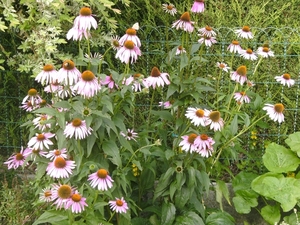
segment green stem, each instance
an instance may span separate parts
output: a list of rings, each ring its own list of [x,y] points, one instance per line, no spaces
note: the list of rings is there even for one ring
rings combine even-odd
[[[110,219],[108,220],[108,224],[109,223],[115,214],[117,212],[114,211],[111,215]]]
[[[149,113],[147,123],[147,130],[149,130],[150,121],[151,113],[153,105],[154,97],[155,89],[153,89],[152,96],[150,104]]]
[[[141,148],[137,149],[128,161],[125,167],[125,168],[128,167],[129,163],[132,161],[133,157],[135,157],[137,152],[144,148],[154,146],[157,144],[152,144],[150,145],[142,146]]]

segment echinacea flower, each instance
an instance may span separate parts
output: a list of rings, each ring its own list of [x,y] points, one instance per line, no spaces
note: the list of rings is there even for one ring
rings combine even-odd
[[[102,86],[103,85],[107,85],[109,89],[117,88],[119,87],[114,80],[112,76],[112,74],[108,75],[110,76],[106,76],[104,81],[101,81]]]
[[[163,10],[173,16],[177,13],[177,10],[173,4],[169,3],[170,4],[162,4],[162,6]]]
[[[196,143],[195,142],[195,141],[198,136],[197,134],[193,133],[189,135],[185,135],[181,137],[182,139],[182,140],[179,144],[179,146],[182,146],[181,149],[187,152],[192,152],[196,151],[197,147]]]
[[[202,157],[206,157],[206,158],[212,155],[213,149],[213,145],[215,142],[212,138],[205,134],[200,134],[195,140],[195,142],[194,142],[197,147],[195,151],[195,152],[199,153]]]
[[[274,121],[276,122],[277,121],[280,123],[284,121],[284,117],[283,113],[284,109],[285,109],[283,104],[279,103],[273,105],[271,104],[265,104],[265,107],[264,105],[263,110],[267,111],[267,115]]]
[[[121,199],[117,198],[116,197],[116,201],[109,201],[110,208],[114,211],[118,213],[126,213],[127,209],[128,211],[128,206],[126,202],[123,197]]]
[[[37,157],[46,157],[47,153],[48,152],[38,149],[29,148],[30,150],[30,151],[27,155],[28,158],[29,156],[31,160],[35,161]]]
[[[27,96],[23,98],[22,103],[23,104],[29,101],[31,104],[31,105],[35,106],[40,103],[41,99],[42,100],[38,93],[36,89],[32,88],[28,90]]]
[[[37,107],[36,103],[35,105],[32,105],[31,103],[31,101],[27,101],[21,104],[23,105],[19,107],[27,112],[30,112],[36,109]]]
[[[264,58],[274,57],[274,52],[272,51],[271,50],[268,46],[262,46],[264,47],[259,47],[257,50],[257,54],[263,57]]]
[[[116,50],[120,49],[121,45],[119,41],[120,37],[118,35],[114,35],[113,37],[112,35],[110,42],[111,40],[111,45],[114,50]]]
[[[125,139],[130,140],[134,140],[136,141],[135,137],[136,139],[138,136],[136,132],[135,133],[133,129],[127,129],[127,132],[126,133],[122,131],[120,133]]]
[[[204,42],[205,46],[210,47],[214,44],[218,42],[217,41],[215,37],[211,36],[210,37],[209,36],[205,36],[201,37],[198,41],[198,43],[203,44]]]
[[[44,85],[51,83],[57,79],[57,72],[52,64],[46,64],[43,68],[43,69],[35,78],[36,81]]]
[[[190,33],[193,32],[194,28],[193,24],[195,23],[190,20],[190,16],[189,12],[186,12],[182,14],[179,20],[175,21],[172,26],[173,29],[175,27],[177,30],[180,29],[182,30]]]
[[[62,65],[62,67],[58,72],[58,82],[65,85],[72,85],[77,83],[81,75],[81,72],[75,67],[75,63],[71,60],[65,60]]]
[[[48,85],[44,88],[44,91],[48,93],[55,93],[63,89],[63,86],[61,85],[60,84],[57,80],[56,78],[56,81],[53,82]]]
[[[169,74],[167,73],[161,73],[157,67],[153,67],[151,71],[151,72],[150,76],[145,79],[146,82],[148,87],[152,86],[155,90],[156,87],[160,87],[160,86],[164,87],[165,83],[167,85],[171,84],[170,83],[169,79],[168,81]]]
[[[32,148],[37,149],[43,150],[44,148],[49,149],[49,145],[53,145],[53,142],[48,138],[51,138],[55,136],[56,135],[51,133],[47,132],[49,133],[39,133],[41,134],[36,133],[36,136],[33,137],[29,140],[28,145],[28,146]]]
[[[86,198],[82,197],[77,190],[67,199],[67,200],[65,204],[65,209],[67,209],[71,208],[72,213],[80,213],[85,210],[83,209],[87,206],[88,206],[86,202]]]
[[[68,40],[72,39],[74,41],[79,41],[77,40],[81,41],[83,36],[87,39],[91,36],[88,30],[83,30],[76,28],[78,27],[73,26],[68,32],[66,35],[66,37]]]
[[[136,46],[133,41],[129,40],[127,40],[123,43],[125,44],[119,49],[118,50],[115,56],[115,58],[119,58],[121,61],[122,62],[128,64],[131,57],[131,63],[137,62],[136,61],[139,55],[140,56],[141,56],[141,52],[139,48],[139,47]]]
[[[217,62],[216,65],[217,67],[226,72],[229,72],[230,68],[226,63],[221,62]]]
[[[67,151],[66,148],[62,148],[61,150],[57,149],[49,151],[47,155],[46,154],[46,158],[50,158],[50,160],[53,160],[57,158],[58,157],[64,157],[62,158],[67,159],[67,153],[66,155]]]
[[[209,111],[210,110],[197,108],[189,107],[188,108],[185,115],[187,118],[191,119],[191,123],[197,126],[201,125],[202,126],[206,126],[206,121]]]
[[[39,200],[43,202],[51,202],[53,200],[52,197],[52,192],[50,188],[46,188],[41,190],[43,191],[40,193],[40,195]]]
[[[74,135],[75,139],[83,139],[87,137],[87,136],[91,134],[92,128],[87,128],[86,123],[85,121],[78,118],[74,118],[70,123],[66,125],[66,127],[64,131],[64,136],[65,134],[67,138],[72,138]]]
[[[240,29],[235,30],[235,32],[239,38],[240,37],[247,39],[252,39],[253,37],[253,35],[251,31],[250,32],[250,27],[248,26],[244,26]]]
[[[228,50],[232,53],[240,53],[240,52],[242,49],[238,41],[234,40],[234,42],[233,40],[229,46],[228,46],[227,50]]]
[[[92,12],[90,8],[88,7],[84,7],[80,9],[80,15],[75,18],[74,23],[74,27],[78,29],[78,30],[82,30],[84,31],[89,30],[93,27],[95,30],[97,27],[97,22],[93,16],[92,17]]]
[[[236,71],[231,72],[231,80],[235,81],[241,84],[242,86],[247,80],[247,70],[246,66],[242,65],[243,66],[238,67]]]
[[[54,178],[68,178],[72,173],[72,171],[75,167],[75,161],[67,160],[60,156],[58,157],[56,157],[53,161],[48,163],[48,167],[46,169],[47,175]]]
[[[98,82],[98,80],[92,71],[88,70],[86,70],[81,74],[81,78],[79,80],[74,86],[72,89],[85,98],[90,98],[96,95],[97,93],[101,88],[101,87]]]
[[[9,157],[7,161],[3,163],[6,164],[8,167],[8,169],[17,169],[18,167],[23,165],[27,156],[30,154],[30,150],[29,148],[25,148],[25,150],[22,146],[20,152],[16,153],[15,153]]]
[[[168,109],[172,107],[172,105],[171,101],[167,101],[165,102],[159,102],[159,106],[164,107],[162,108]]]
[[[186,53],[186,51],[184,47],[180,45],[179,47],[178,45],[178,49],[177,47],[175,55],[179,55],[185,53]]]
[[[146,80],[142,74],[138,73],[137,73],[132,76],[131,76],[126,79],[125,80],[125,85],[132,85],[132,87],[135,92],[140,91],[142,91],[142,86],[148,87]]]
[[[124,45],[127,40],[128,40],[132,41],[135,45],[136,46],[139,48],[141,47],[141,42],[139,38],[136,34],[137,32],[135,28],[131,27],[126,30],[126,34],[122,36],[119,40],[119,43],[122,45]]]
[[[209,125],[210,125],[210,129],[214,130],[215,131],[221,131],[222,127],[223,129],[224,123],[224,122],[219,111],[211,111],[208,116],[206,122],[207,127]]]
[[[234,96],[233,96],[235,100],[236,100],[238,104],[246,103],[250,103],[250,99],[247,95],[246,92],[245,92],[241,91],[243,92],[238,92],[234,93]]]
[[[65,205],[69,198],[71,197],[75,190],[74,189],[74,188],[69,185],[65,184],[61,185],[62,184],[53,184],[51,191],[52,191],[52,200],[55,202],[52,204],[56,205],[57,210],[59,208],[60,210],[63,206],[65,209]]]
[[[240,55],[244,58],[248,60],[255,61],[253,60],[257,60],[257,56],[255,52],[253,51],[251,51],[253,50],[249,48],[246,50],[242,50],[240,51]]]
[[[108,171],[104,169],[99,169],[97,172],[93,173],[88,176],[88,181],[90,181],[90,185],[94,188],[98,187],[98,190],[102,191],[106,191],[110,188],[112,188],[114,180],[110,177]]]
[[[287,85],[289,87],[293,86],[295,84],[295,80],[291,79],[291,78],[290,74],[286,73],[280,76],[275,76],[276,81],[281,83],[283,85]]]
[[[191,11],[191,12],[196,13],[200,13],[204,12],[205,8],[204,4],[204,0],[195,0],[192,6]]]
[[[39,129],[41,131],[45,131],[43,130],[47,129],[51,127],[51,125],[48,120],[52,117],[51,116],[44,114],[37,114],[38,117],[37,117],[32,121],[35,126],[35,128]]]
[[[208,26],[206,26],[204,27],[199,29],[198,32],[200,33],[199,36],[213,37],[216,36],[216,32],[214,31],[213,31],[212,27]]]

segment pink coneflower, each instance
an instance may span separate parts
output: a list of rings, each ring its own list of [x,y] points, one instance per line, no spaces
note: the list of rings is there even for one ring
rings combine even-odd
[[[180,45],[179,47],[178,45],[178,49],[177,47],[175,55],[179,55],[185,53],[186,53],[186,51],[184,47]]]
[[[90,31],[85,30],[81,30],[73,26],[68,32],[66,36],[66,37],[68,40],[72,39],[74,41],[79,41],[77,40],[81,41],[83,36],[87,39],[91,36],[89,32]]]
[[[117,88],[119,87],[114,80],[112,76],[112,74],[108,75],[110,76],[106,76],[104,81],[101,81],[102,86],[103,85],[107,85],[109,89]]]
[[[206,158],[212,155],[213,149],[213,144],[216,142],[213,139],[205,134],[200,134],[195,140],[195,144],[197,147],[195,151],[201,155],[202,157],[206,157]]]
[[[49,64],[46,64],[43,68],[43,69],[35,78],[36,81],[44,85],[51,83],[57,79],[57,73],[58,73],[55,69],[53,65]]]
[[[255,52],[251,51],[253,50],[249,48],[246,50],[242,50],[240,51],[240,55],[244,58],[248,60],[254,61],[257,60],[257,56]]]
[[[284,117],[283,113],[284,109],[285,109],[283,104],[279,103],[278,103],[274,105],[270,104],[265,104],[265,107],[264,105],[263,110],[267,111],[267,114],[272,120],[276,122],[277,120],[280,123],[284,121]]]
[[[195,23],[190,20],[190,16],[189,12],[186,12],[182,14],[179,20],[175,21],[172,26],[173,29],[175,27],[177,30],[180,29],[182,30],[190,33],[193,32],[194,28],[193,24]]]
[[[85,70],[81,75],[81,76],[80,80],[76,83],[72,89],[85,98],[90,98],[96,95],[97,93],[101,88],[101,87],[98,82],[98,80],[95,76],[93,72],[89,70]]]
[[[110,208],[114,211],[118,213],[127,213],[125,212],[129,209],[128,208],[127,204],[123,197],[121,199],[117,198],[116,197],[116,201],[109,201]]]
[[[127,129],[127,132],[125,132],[121,131],[120,133],[125,139],[130,140],[135,140],[136,142],[136,139],[134,139],[138,137],[138,133],[134,132],[134,130],[132,129]]]
[[[71,207],[72,214],[73,213],[80,213],[85,210],[84,209],[85,206],[88,206],[86,202],[86,198],[82,197],[77,190],[70,196],[70,198],[66,201],[65,206],[65,208],[68,209]]]
[[[198,136],[197,134],[193,133],[189,135],[185,135],[181,137],[182,139],[182,140],[179,144],[179,146],[182,146],[182,150],[189,152],[193,152],[196,151],[197,147],[196,143],[195,142],[195,141]]]
[[[171,101],[167,101],[165,102],[159,102],[159,106],[164,107],[162,108],[168,109],[172,107],[172,105]]]
[[[212,28],[213,27],[207,26],[204,27],[199,29],[198,32],[200,33],[199,36],[213,37],[216,36],[215,30],[214,32]]]
[[[121,46],[119,39],[120,39],[119,36],[115,35],[116,36],[112,36],[111,39],[111,45],[114,50],[118,50],[122,47]]]
[[[39,196],[40,201],[45,202],[51,202],[53,200],[52,193],[52,192],[50,188],[46,188],[41,190],[43,191],[40,193],[40,198]]]
[[[84,7],[80,9],[80,15],[75,18],[74,23],[74,27],[78,29],[78,30],[82,30],[84,31],[89,30],[93,27],[95,30],[97,27],[97,21],[92,17],[92,13],[91,9],[87,7]]]
[[[48,93],[54,93],[58,92],[58,91],[63,89],[63,87],[64,86],[60,85],[61,84],[57,82],[57,78],[56,81],[51,83],[44,88],[44,91]]]
[[[208,116],[206,122],[207,127],[209,125],[210,125],[210,129],[213,129],[215,131],[219,131],[223,128],[224,124],[224,122],[219,111],[211,111]]]
[[[114,185],[112,183],[114,182],[112,178],[109,175],[108,171],[104,169],[99,169],[98,171],[94,173],[89,175],[88,177],[88,181],[90,181],[90,185],[94,188],[98,187],[98,190],[102,191],[106,191]]]
[[[35,126],[35,128],[39,129],[41,131],[45,131],[43,130],[47,129],[51,127],[51,125],[48,120],[52,117],[51,116],[44,114],[37,114],[38,117],[37,117],[32,121]]]
[[[286,74],[284,74],[280,76],[275,76],[276,81],[281,83],[283,85],[287,85],[289,87],[293,86],[295,84],[295,80],[291,79],[291,78],[290,74],[284,73]]]
[[[125,85],[132,85],[132,87],[135,92],[140,91],[142,91],[142,86],[148,87],[147,84],[146,80],[142,74],[137,73],[132,76],[131,76],[126,79],[125,80]]]
[[[148,77],[147,77],[145,81],[146,81],[148,87],[152,86],[155,90],[156,87],[160,87],[160,86],[164,87],[165,83],[167,85],[171,84],[170,83],[169,79],[168,81],[169,74],[167,73],[161,73],[157,67],[153,67],[151,71],[151,75]]]
[[[23,104],[29,101],[31,104],[31,105],[35,106],[39,104],[41,101],[42,100],[38,93],[36,89],[32,88],[30,89],[29,89],[26,97],[24,97],[23,101],[22,99],[22,104]]]
[[[29,148],[25,148],[25,150],[22,146],[21,149],[19,153],[15,153],[9,157],[7,161],[3,163],[6,164],[8,167],[8,169],[17,169],[18,167],[23,165],[27,156],[30,154],[30,150]]]
[[[203,44],[204,42],[205,46],[210,47],[214,44],[218,42],[217,41],[215,37],[211,36],[212,37],[204,36],[198,40],[198,43]]]
[[[239,38],[240,37],[247,39],[252,39],[253,37],[253,35],[251,31],[250,32],[250,27],[248,26],[243,26],[242,29],[239,29],[235,30],[235,32]]]
[[[162,4],[162,6],[163,10],[173,16],[177,13],[177,10],[173,4],[169,3],[170,4]]]
[[[32,105],[31,102],[32,101],[28,101],[21,104],[23,105],[19,107],[21,108],[27,112],[30,112],[34,110],[39,106],[35,104],[36,105]]]
[[[67,160],[60,156],[61,157],[56,157],[53,162],[49,162],[48,165],[48,167],[46,169],[47,175],[54,178],[68,178],[72,173],[72,171],[75,167],[75,161]]]
[[[60,185],[62,184],[53,184],[52,191],[52,199],[54,202],[53,204],[57,206],[55,207],[61,209],[63,206],[65,209],[65,205],[68,200],[72,195],[74,192],[74,188],[66,184]]]
[[[67,151],[66,148],[64,148],[60,150],[58,149],[53,150],[49,151],[49,153],[45,156],[48,158],[50,158],[50,160],[53,160],[57,158],[58,157],[64,157],[62,158],[67,159],[67,153],[66,155]]]
[[[245,92],[241,91],[243,92],[238,92],[234,93],[234,96],[233,96],[235,100],[236,100],[238,104],[246,103],[250,103],[250,99],[246,94],[246,92]]]
[[[228,46],[227,50],[228,50],[232,53],[240,53],[240,52],[242,49],[238,41],[234,40],[234,42],[233,40],[229,46]]]
[[[48,138],[51,138],[55,136],[55,134],[49,133],[39,133],[41,134],[36,133],[36,136],[32,137],[29,141],[28,144],[28,146],[32,148],[37,149],[43,150],[44,148],[49,149],[49,145],[53,145],[53,142]]]
[[[79,70],[75,67],[75,63],[73,61],[69,60],[65,60],[62,65],[62,67],[58,72],[58,82],[65,85],[71,85],[76,84],[81,76],[81,74]]]
[[[205,8],[204,4],[204,0],[195,0],[191,9],[191,12],[196,13],[200,13],[204,12]]]
[[[206,123],[207,117],[210,111],[206,109],[202,109],[198,108],[188,107],[188,108],[185,115],[187,118],[191,119],[191,123],[197,126],[201,125],[202,126],[206,126]]]
[[[272,51],[271,50],[268,46],[262,46],[264,47],[259,47],[257,50],[257,54],[263,57],[263,58],[274,57],[274,52]]]
[[[119,41],[120,44],[123,45],[124,45],[127,40],[128,40],[132,41],[135,45],[136,46],[139,48],[141,47],[141,42],[139,38],[136,34],[137,29],[136,29],[132,27],[133,28],[129,28],[126,30],[126,34],[121,37]]]
[[[86,123],[85,121],[78,118],[74,118],[69,124],[68,123],[64,131],[64,136],[65,134],[68,139],[68,137],[71,138],[74,136],[75,136],[75,139],[83,139],[87,137],[87,136],[91,134],[92,128],[87,128]]]
[[[27,157],[31,157],[29,158],[34,161],[36,160],[36,157],[46,157],[47,152],[39,149],[28,148],[30,149],[29,155],[28,153]]]
[[[243,66],[243,65],[239,67],[238,68],[236,71],[231,72],[231,78],[232,80],[237,82],[241,84],[242,86],[246,81],[247,83],[247,70],[246,66]]]
[[[220,62],[222,63],[217,62],[216,65],[217,67],[226,72],[229,72],[230,68],[226,63]]]
[[[136,46],[133,41],[129,40],[126,40],[124,44],[117,52],[115,58],[118,58],[123,62],[127,64],[128,64],[131,57],[131,63],[135,63],[139,55],[140,56],[141,56],[141,52],[139,48],[139,47]]]

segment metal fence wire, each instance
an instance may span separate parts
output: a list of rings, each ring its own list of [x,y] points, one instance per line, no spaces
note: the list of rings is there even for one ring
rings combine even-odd
[[[254,28],[250,28],[254,35],[254,38],[250,40],[241,40],[241,44],[243,48],[251,48],[255,50],[263,44],[268,43],[270,47],[275,54],[275,57],[264,60],[262,69],[258,69],[259,80],[256,84],[256,90],[262,95],[270,95],[270,87],[275,88],[281,93],[279,101],[284,102],[285,108],[285,122],[281,124],[276,123],[270,128],[250,131],[243,137],[244,143],[244,147],[246,151],[257,151],[256,158],[244,158],[246,164],[261,159],[266,143],[274,141],[282,145],[284,139],[290,134],[299,130],[299,90],[300,86],[299,77],[300,29],[287,27],[283,28],[268,27],[266,28]],[[0,97],[1,101],[0,110],[0,141],[1,155],[9,155],[14,151],[27,143],[23,128],[19,126],[26,120],[26,113],[19,107],[23,98],[27,94],[27,90],[33,86],[33,79],[26,75],[18,73],[14,71],[1,71],[0,84]],[[137,31],[142,43],[142,56],[133,67],[136,70],[143,68],[145,75],[150,74],[152,66],[158,66],[165,61],[169,51],[180,44],[180,38],[182,33],[172,28],[163,26],[159,27],[150,27],[144,26]],[[228,45],[234,40],[239,40],[234,32],[237,28],[220,27],[213,30],[217,33],[217,43],[210,48],[204,48],[203,58],[208,61],[204,65],[203,76],[209,76],[216,62],[226,62],[232,60],[232,55],[227,49]],[[290,88],[285,87],[275,81],[274,77],[285,73],[289,73],[296,82],[295,85]],[[232,69],[235,70],[243,60],[237,56]],[[249,70],[254,69],[257,61],[247,62]],[[199,37],[194,35],[196,44]]]

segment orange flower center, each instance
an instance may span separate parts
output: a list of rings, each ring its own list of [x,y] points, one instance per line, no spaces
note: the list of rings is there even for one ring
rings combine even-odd
[[[246,51],[247,54],[252,54],[253,53],[252,49],[249,49],[249,47]]]
[[[62,157],[57,157],[54,161],[54,166],[57,168],[65,168],[66,166],[66,160]]]
[[[90,16],[92,13],[91,9],[87,7],[83,7],[82,9],[81,7],[80,14],[82,16]]]
[[[269,53],[267,52],[269,52],[269,48],[267,47],[263,47],[263,52]]]
[[[133,75],[134,79],[137,79],[142,75],[138,73]]]
[[[183,50],[183,47],[180,45],[178,48],[180,51]]]
[[[284,107],[283,104],[279,103],[274,105],[274,110],[278,113],[282,113],[284,111]]]
[[[120,45],[119,41],[115,39],[115,40],[112,41],[113,46],[117,48],[118,47],[120,47]]]
[[[286,80],[290,80],[291,78],[290,74],[289,74],[285,73],[287,74],[283,74],[283,78]]]
[[[205,114],[204,110],[200,109],[199,108],[196,112],[196,116],[200,117],[204,117],[204,112]]]
[[[108,171],[104,169],[99,169],[97,172],[97,176],[100,178],[105,179],[107,176],[108,175]]]
[[[30,96],[36,96],[37,94],[37,90],[33,88],[31,89],[29,89],[28,94]]]
[[[68,199],[71,195],[72,194],[72,190],[70,186],[68,185],[61,185],[58,189],[57,191],[58,195],[61,199]]]
[[[72,197],[71,197],[74,202],[80,202],[81,198],[81,195],[77,194],[73,194]]]
[[[151,72],[151,76],[154,77],[159,77],[161,74],[158,68],[157,67],[153,67]]]
[[[239,45],[239,41],[234,40],[233,42],[232,40],[232,44],[235,45]]]
[[[124,204],[122,200],[118,199],[117,201],[116,199],[116,205],[121,207],[122,205],[123,207],[123,203]]]
[[[180,18],[180,20],[187,22],[190,22],[190,16],[189,12],[186,12],[182,14]]]
[[[65,70],[71,70],[75,68],[75,65],[73,61],[69,60],[65,60],[63,63],[63,65],[62,65]]]
[[[242,91],[242,92],[239,93],[243,96],[247,95],[246,94],[246,93]]]
[[[80,119],[76,118],[77,119],[73,119],[72,124],[74,127],[78,127],[81,126],[82,122]]]
[[[126,40],[124,44],[124,45],[126,48],[131,50],[132,48],[133,50],[135,45],[134,42],[130,40]]]
[[[242,66],[238,67],[237,71],[236,71],[239,75],[244,76],[246,76],[247,72],[247,70],[246,66]]]
[[[54,153],[55,156],[60,156],[61,155],[61,151],[59,150],[55,150]]]
[[[37,140],[40,141],[41,141],[45,140],[45,136],[42,134],[38,134],[37,136]]]
[[[208,140],[209,137],[205,134],[201,134],[200,137],[201,140]]]
[[[197,137],[197,135],[193,133],[194,134],[190,134],[188,137],[188,142],[191,144],[193,144],[195,140]]]
[[[242,31],[246,32],[250,32],[250,27],[248,26],[243,26],[242,29]]]
[[[84,81],[92,81],[95,77],[94,73],[92,71],[88,70],[87,70],[83,72],[81,76]]]
[[[221,69],[225,68],[225,64],[221,63],[220,65],[219,63],[219,66]]]
[[[135,34],[136,36],[136,30],[132,28],[128,28],[126,31],[126,34],[134,36]]]
[[[38,149],[33,149],[32,152],[34,154],[39,154],[40,150]]]
[[[46,64],[43,68],[44,71],[50,71],[54,70],[54,66],[50,64]]]
[[[44,192],[44,196],[47,197],[53,196],[52,195],[51,191],[48,190]]]
[[[24,158],[23,154],[19,153],[17,153],[16,156],[16,160],[23,160]]]
[[[172,10],[174,7],[172,5],[168,5],[167,8],[168,10]]]
[[[218,111],[213,111],[209,114],[209,118],[214,122],[219,122],[219,121],[221,117],[220,116],[220,112]]]
[[[208,31],[212,31],[212,28],[209,26],[205,26],[205,29]]]

